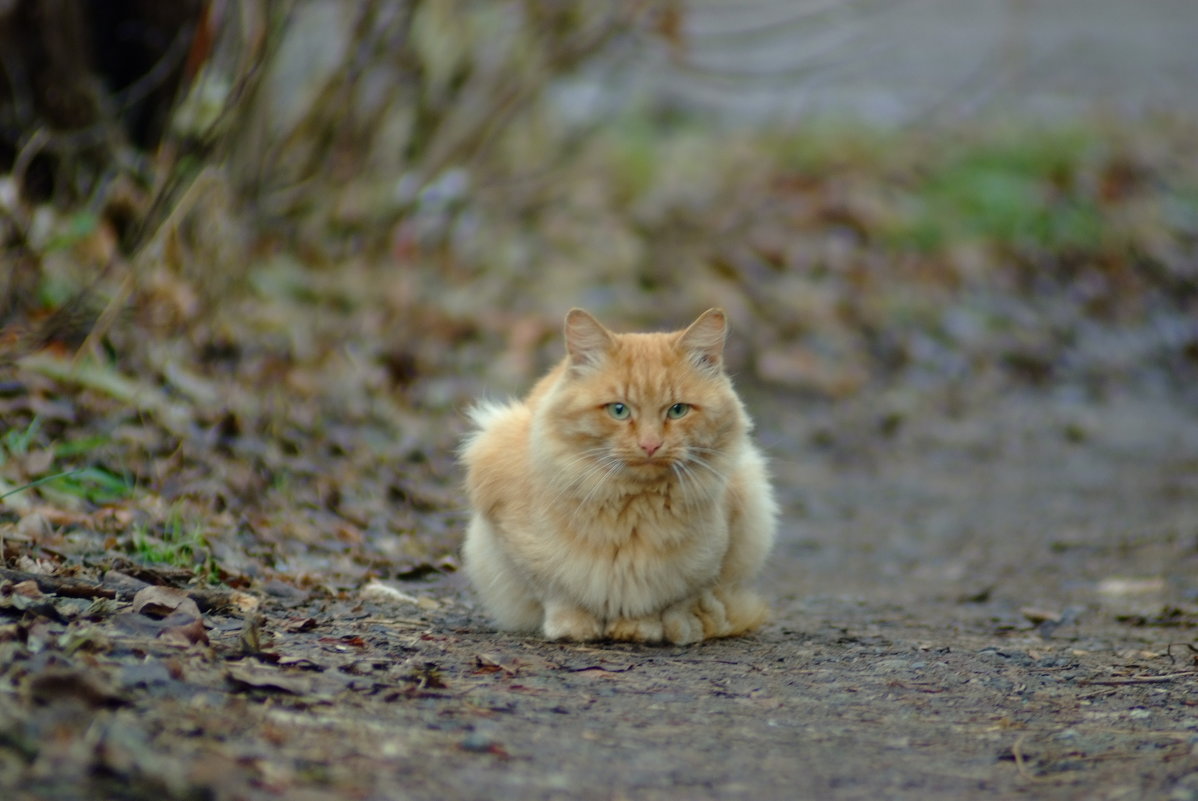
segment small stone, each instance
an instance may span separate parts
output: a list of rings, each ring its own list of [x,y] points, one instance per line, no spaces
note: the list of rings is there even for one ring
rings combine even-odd
[[[491,751],[495,745],[494,740],[483,734],[477,732],[473,732],[464,737],[459,746],[464,750],[475,753],[487,753]]]

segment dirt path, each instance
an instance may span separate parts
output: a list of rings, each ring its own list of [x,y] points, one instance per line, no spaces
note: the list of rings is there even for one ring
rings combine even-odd
[[[0,697],[0,784],[6,798],[330,798],[715,799],[1198,798],[1198,669],[1191,646],[1198,621],[1198,420],[1182,398],[1121,395],[1101,401],[1025,392],[904,402],[897,396],[820,411],[778,395],[752,398],[763,439],[773,452],[787,520],[765,585],[777,606],[777,619],[757,637],[686,648],[563,645],[492,634],[474,610],[458,576],[396,584],[411,600],[313,598],[279,585],[265,602],[260,628],[216,607],[205,611],[210,646],[203,647],[160,636],[165,623],[48,595],[59,612],[0,637],[9,678]]]

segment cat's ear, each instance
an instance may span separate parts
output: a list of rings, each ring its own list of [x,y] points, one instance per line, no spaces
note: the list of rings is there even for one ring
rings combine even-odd
[[[594,317],[582,309],[574,308],[567,313],[564,329],[567,350],[571,365],[576,367],[597,365],[614,344],[612,334]]]
[[[706,311],[684,331],[679,340],[679,346],[689,355],[696,366],[705,369],[718,370],[722,364],[722,358],[727,329],[727,319],[724,311],[718,307]]]

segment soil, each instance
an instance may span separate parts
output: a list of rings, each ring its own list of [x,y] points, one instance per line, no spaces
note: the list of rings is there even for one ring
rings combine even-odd
[[[226,799],[721,799],[1198,798],[1198,666],[1193,631],[1198,622],[1198,408],[1182,389],[995,388],[888,394],[833,406],[745,388],[763,443],[771,453],[784,515],[777,547],[762,585],[775,606],[775,619],[755,636],[684,647],[559,644],[493,632],[457,572],[391,582],[347,598],[271,583],[260,593],[193,594],[206,630],[198,633],[183,607],[127,602],[142,582],[112,570],[103,579],[113,598],[81,598],[65,584],[34,589],[14,569],[0,607],[0,786],[6,799],[137,798]],[[140,574],[152,584],[169,583],[170,575]]]

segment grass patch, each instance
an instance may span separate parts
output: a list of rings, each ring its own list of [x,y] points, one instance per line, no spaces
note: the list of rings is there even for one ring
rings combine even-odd
[[[209,583],[220,583],[220,571],[201,524],[197,522],[185,523],[181,513],[174,509],[163,524],[152,529],[145,525],[133,526],[130,548],[132,555],[146,562],[154,564],[164,564],[191,570]]]
[[[925,251],[939,249],[960,241],[980,241],[1010,250],[1093,250],[1103,246],[1103,207],[1098,190],[1104,165],[1101,144],[1094,133],[1065,130],[1047,132],[1006,134],[955,146],[926,166],[906,197],[908,214],[892,233],[896,243]]]
[[[0,439],[0,446],[2,450],[0,454],[0,465],[9,457],[20,457],[29,453],[31,446],[41,429],[41,422],[39,417],[34,417],[24,429],[14,428],[6,431]]]
[[[96,505],[112,504],[132,497],[137,487],[135,478],[124,472],[118,472],[103,465],[94,463],[71,468],[68,463],[81,457],[94,458],[96,451],[110,445],[110,439],[101,435],[89,435],[41,446],[42,425],[40,418],[35,416],[26,427],[11,429],[0,436],[0,467],[12,464],[24,483],[15,486],[5,482],[0,500],[34,488],[49,502],[76,506],[80,501]]]
[[[136,485],[132,477],[114,472],[102,466],[93,465],[67,471],[46,480],[41,486],[41,492],[51,500],[65,500],[76,499],[100,506],[112,504],[130,498],[136,490]]]

